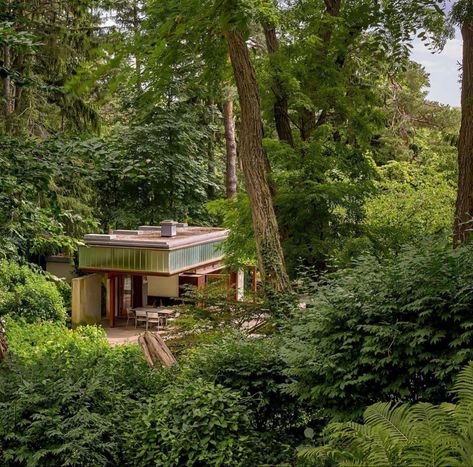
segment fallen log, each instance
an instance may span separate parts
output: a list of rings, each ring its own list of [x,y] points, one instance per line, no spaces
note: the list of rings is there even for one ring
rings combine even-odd
[[[8,349],[7,340],[4,322],[0,319],[0,363],[5,357]]]
[[[138,342],[143,353],[145,359],[150,367],[152,367],[154,366],[154,362],[150,354],[147,346],[143,337],[141,336],[138,338]]]
[[[158,363],[165,367],[169,367],[176,363],[176,359],[175,358],[159,334],[147,331],[138,338],[139,344],[143,352],[145,358],[149,365],[149,366],[154,367]]]

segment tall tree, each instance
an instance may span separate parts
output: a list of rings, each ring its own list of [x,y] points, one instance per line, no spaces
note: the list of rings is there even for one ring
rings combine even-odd
[[[67,82],[93,53],[99,42],[100,16],[97,12],[97,0],[72,0],[65,2],[52,2],[44,0],[9,0],[0,2],[0,29],[8,28],[12,30],[11,37],[34,37],[37,45],[35,53],[13,41],[3,43],[3,55],[0,69],[2,73],[5,104],[5,112],[8,116],[6,130],[10,133],[31,133],[43,136],[59,131],[67,130],[98,129],[98,117],[87,99],[81,98],[68,88]]]
[[[458,147],[458,186],[454,226],[454,241],[457,245],[466,241],[473,229],[473,113],[473,5],[468,1],[460,1],[454,6],[453,17],[460,26],[463,39],[462,88],[461,100],[462,118]]]
[[[206,75],[211,81],[212,75],[218,75],[228,61],[229,56],[238,93],[240,112],[239,158],[242,166],[246,189],[250,199],[258,256],[258,265],[265,285],[277,292],[281,292],[290,288],[279,236],[279,231],[267,174],[269,163],[263,148],[263,128],[260,93],[255,70],[245,41],[248,35],[248,26],[252,20],[252,11],[230,2],[186,0],[180,3],[155,1],[150,6],[150,21],[155,20],[157,25],[152,35],[154,56],[159,56],[162,63],[170,62],[170,58],[174,59],[170,67],[172,74],[178,68],[188,69],[202,63],[204,67],[194,74],[194,83]]]
[[[278,293],[284,292],[290,289],[290,284],[286,271],[284,257],[280,241],[279,230],[266,171],[267,167],[267,161],[263,147],[263,126],[261,116],[261,98],[255,70],[250,57],[243,33],[235,29],[230,29],[225,31],[231,62],[238,91],[241,113],[240,155],[245,180],[245,184],[251,203],[253,223],[255,234],[259,269],[266,284],[270,285],[273,290]]]

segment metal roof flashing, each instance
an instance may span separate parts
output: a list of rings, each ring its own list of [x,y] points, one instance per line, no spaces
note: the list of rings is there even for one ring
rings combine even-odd
[[[84,241],[85,239],[86,243],[97,241],[109,241],[113,240],[117,238],[117,235],[111,234],[85,234],[84,237]]]
[[[96,246],[124,248],[141,248],[161,250],[171,250],[184,248],[200,244],[223,240],[227,238],[229,231],[221,228],[189,227],[178,228],[176,236],[170,237],[162,237],[160,231],[149,228],[148,230],[144,229],[140,226],[138,231],[115,230],[112,234],[88,234],[84,235],[85,244],[88,246]],[[140,232],[139,234],[134,232]]]

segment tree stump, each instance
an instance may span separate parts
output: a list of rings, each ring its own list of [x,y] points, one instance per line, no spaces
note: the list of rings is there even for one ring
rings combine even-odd
[[[4,322],[0,319],[0,363],[5,357],[8,349],[7,340]]]
[[[138,342],[143,352],[145,359],[150,367],[154,367],[158,363],[165,367],[169,367],[176,363],[176,360],[172,353],[167,346],[164,341],[158,334],[147,331],[138,338]]]

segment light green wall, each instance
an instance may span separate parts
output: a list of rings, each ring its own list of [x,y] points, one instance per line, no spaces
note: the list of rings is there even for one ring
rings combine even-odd
[[[191,269],[199,264],[219,260],[223,256],[221,246],[223,241],[216,241],[174,250],[159,250],[147,249],[114,247],[106,246],[82,246],[79,250],[79,268],[84,269],[97,269],[111,271],[122,271],[172,274],[174,272]]]

